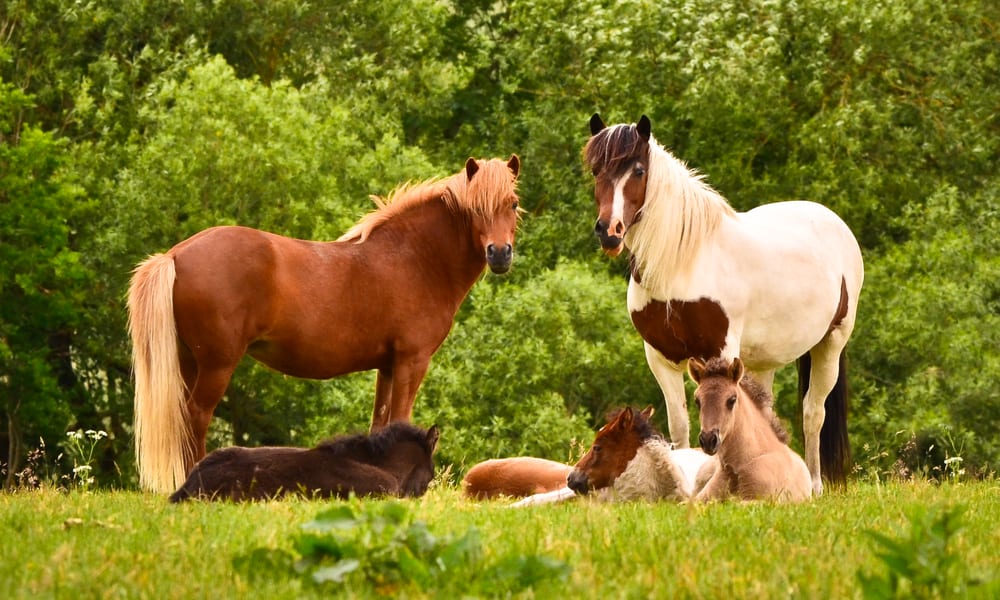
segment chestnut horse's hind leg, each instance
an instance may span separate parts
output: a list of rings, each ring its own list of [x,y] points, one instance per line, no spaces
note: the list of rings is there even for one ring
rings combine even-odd
[[[197,369],[193,384],[189,383],[190,393],[187,404],[192,436],[192,445],[194,452],[194,462],[186,467],[189,474],[195,464],[206,455],[206,442],[209,425],[215,409],[225,392],[235,369],[234,365],[226,367],[201,368]],[[185,368],[185,379],[189,377],[189,371]]]

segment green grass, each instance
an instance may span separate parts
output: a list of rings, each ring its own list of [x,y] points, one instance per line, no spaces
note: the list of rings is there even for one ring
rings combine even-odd
[[[885,550],[866,529],[903,541],[920,532],[913,525],[921,510],[932,516],[962,506],[961,529],[935,551],[957,556],[957,566],[941,577],[949,587],[940,596],[996,597],[1000,575],[1000,481],[935,484],[926,483],[854,484],[803,505],[729,503],[700,506],[659,503],[602,504],[586,501],[511,510],[505,502],[471,502],[452,487],[435,487],[422,499],[402,501],[411,519],[424,522],[437,539],[458,539],[474,527],[481,540],[481,554],[475,562],[442,575],[429,590],[404,581],[373,583],[363,579],[321,589],[293,571],[280,568],[235,569],[233,559],[263,547],[296,555],[294,543],[304,524],[337,502],[291,500],[242,505],[199,503],[169,505],[163,497],[124,491],[26,492],[0,494],[0,589],[10,598],[146,597],[151,598],[310,598],[337,592],[350,596],[456,597],[464,593],[518,597],[643,598],[842,598],[863,597],[858,573],[885,579],[892,560],[878,557]],[[566,579],[546,578],[527,588],[485,581],[476,571],[520,555],[546,557],[564,562],[571,569]],[[355,500],[346,503],[359,511],[380,507],[387,501]]]

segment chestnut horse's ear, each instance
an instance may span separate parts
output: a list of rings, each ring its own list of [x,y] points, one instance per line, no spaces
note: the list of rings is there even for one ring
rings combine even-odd
[[[655,411],[654,407],[652,405],[648,405],[647,407],[640,412],[640,414],[645,420],[649,420],[651,418]]]
[[[520,159],[516,154],[512,154],[511,157],[507,163],[508,168],[511,170],[515,178],[518,176],[520,168]]]
[[[436,451],[436,447],[440,436],[440,432],[436,424],[427,431],[426,440],[432,454]]]
[[[646,115],[642,115],[639,120],[637,124],[637,130],[639,134],[644,140],[648,142],[650,138],[651,132],[651,124],[649,119]]]
[[[471,180],[475,174],[479,169],[479,166],[473,157],[469,157],[465,165],[465,169],[467,174],[467,179]]]
[[[745,367],[740,358],[734,357],[729,369],[729,375],[732,381],[738,384],[741,380],[745,372]]]
[[[697,383],[699,383],[705,372],[706,367],[705,362],[698,358],[693,357],[688,360],[687,368],[689,376]]]
[[[602,120],[598,113],[594,113],[591,118],[589,123],[590,127],[591,135],[595,135],[602,131],[606,126]]]

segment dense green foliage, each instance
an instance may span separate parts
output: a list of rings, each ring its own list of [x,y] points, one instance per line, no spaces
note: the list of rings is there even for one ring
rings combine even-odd
[[[102,482],[132,485],[129,351],[122,298],[135,263],[212,224],[237,223],[311,239],[333,239],[370,208],[368,194],[384,195],[401,182],[455,173],[468,156],[522,156],[521,205],[529,211],[519,234],[514,271],[503,279],[487,275],[473,290],[417,398],[415,420],[442,425],[441,461],[462,466],[485,458],[525,453],[570,461],[608,407],[662,403],[624,309],[624,261],[604,259],[592,237],[592,185],[579,157],[589,116],[597,110],[611,123],[651,116],[656,138],[701,172],[741,211],[767,202],[799,197],[822,202],[841,214],[862,241],[868,270],[851,351],[854,400],[851,427],[856,450],[877,448],[881,469],[933,471],[959,455],[970,472],[997,471],[1000,367],[997,217],[1000,204],[1000,4],[985,0],[898,3],[802,0],[532,1],[381,0],[309,3],[299,0],[204,2],[5,0],[0,5],[0,284],[0,459],[11,478],[37,439],[61,445],[68,429],[103,429],[110,434],[95,467]],[[307,443],[334,433],[365,428],[375,384],[368,373],[320,383],[281,377],[247,361],[235,376],[213,428],[214,444]],[[789,420],[796,416],[790,369],[777,379],[778,406]]]

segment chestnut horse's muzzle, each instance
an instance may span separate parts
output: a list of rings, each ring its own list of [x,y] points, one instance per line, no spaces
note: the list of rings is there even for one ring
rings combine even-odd
[[[499,248],[490,243],[486,250],[486,260],[492,272],[496,274],[503,274],[509,271],[512,264],[513,251],[511,243]]]
[[[701,431],[699,435],[699,442],[702,450],[707,454],[711,456],[717,452],[720,441],[720,438],[718,429],[714,429],[709,432]]]
[[[589,483],[587,475],[578,469],[574,469],[567,477],[567,486],[576,493],[582,495],[586,495],[589,491]]]

